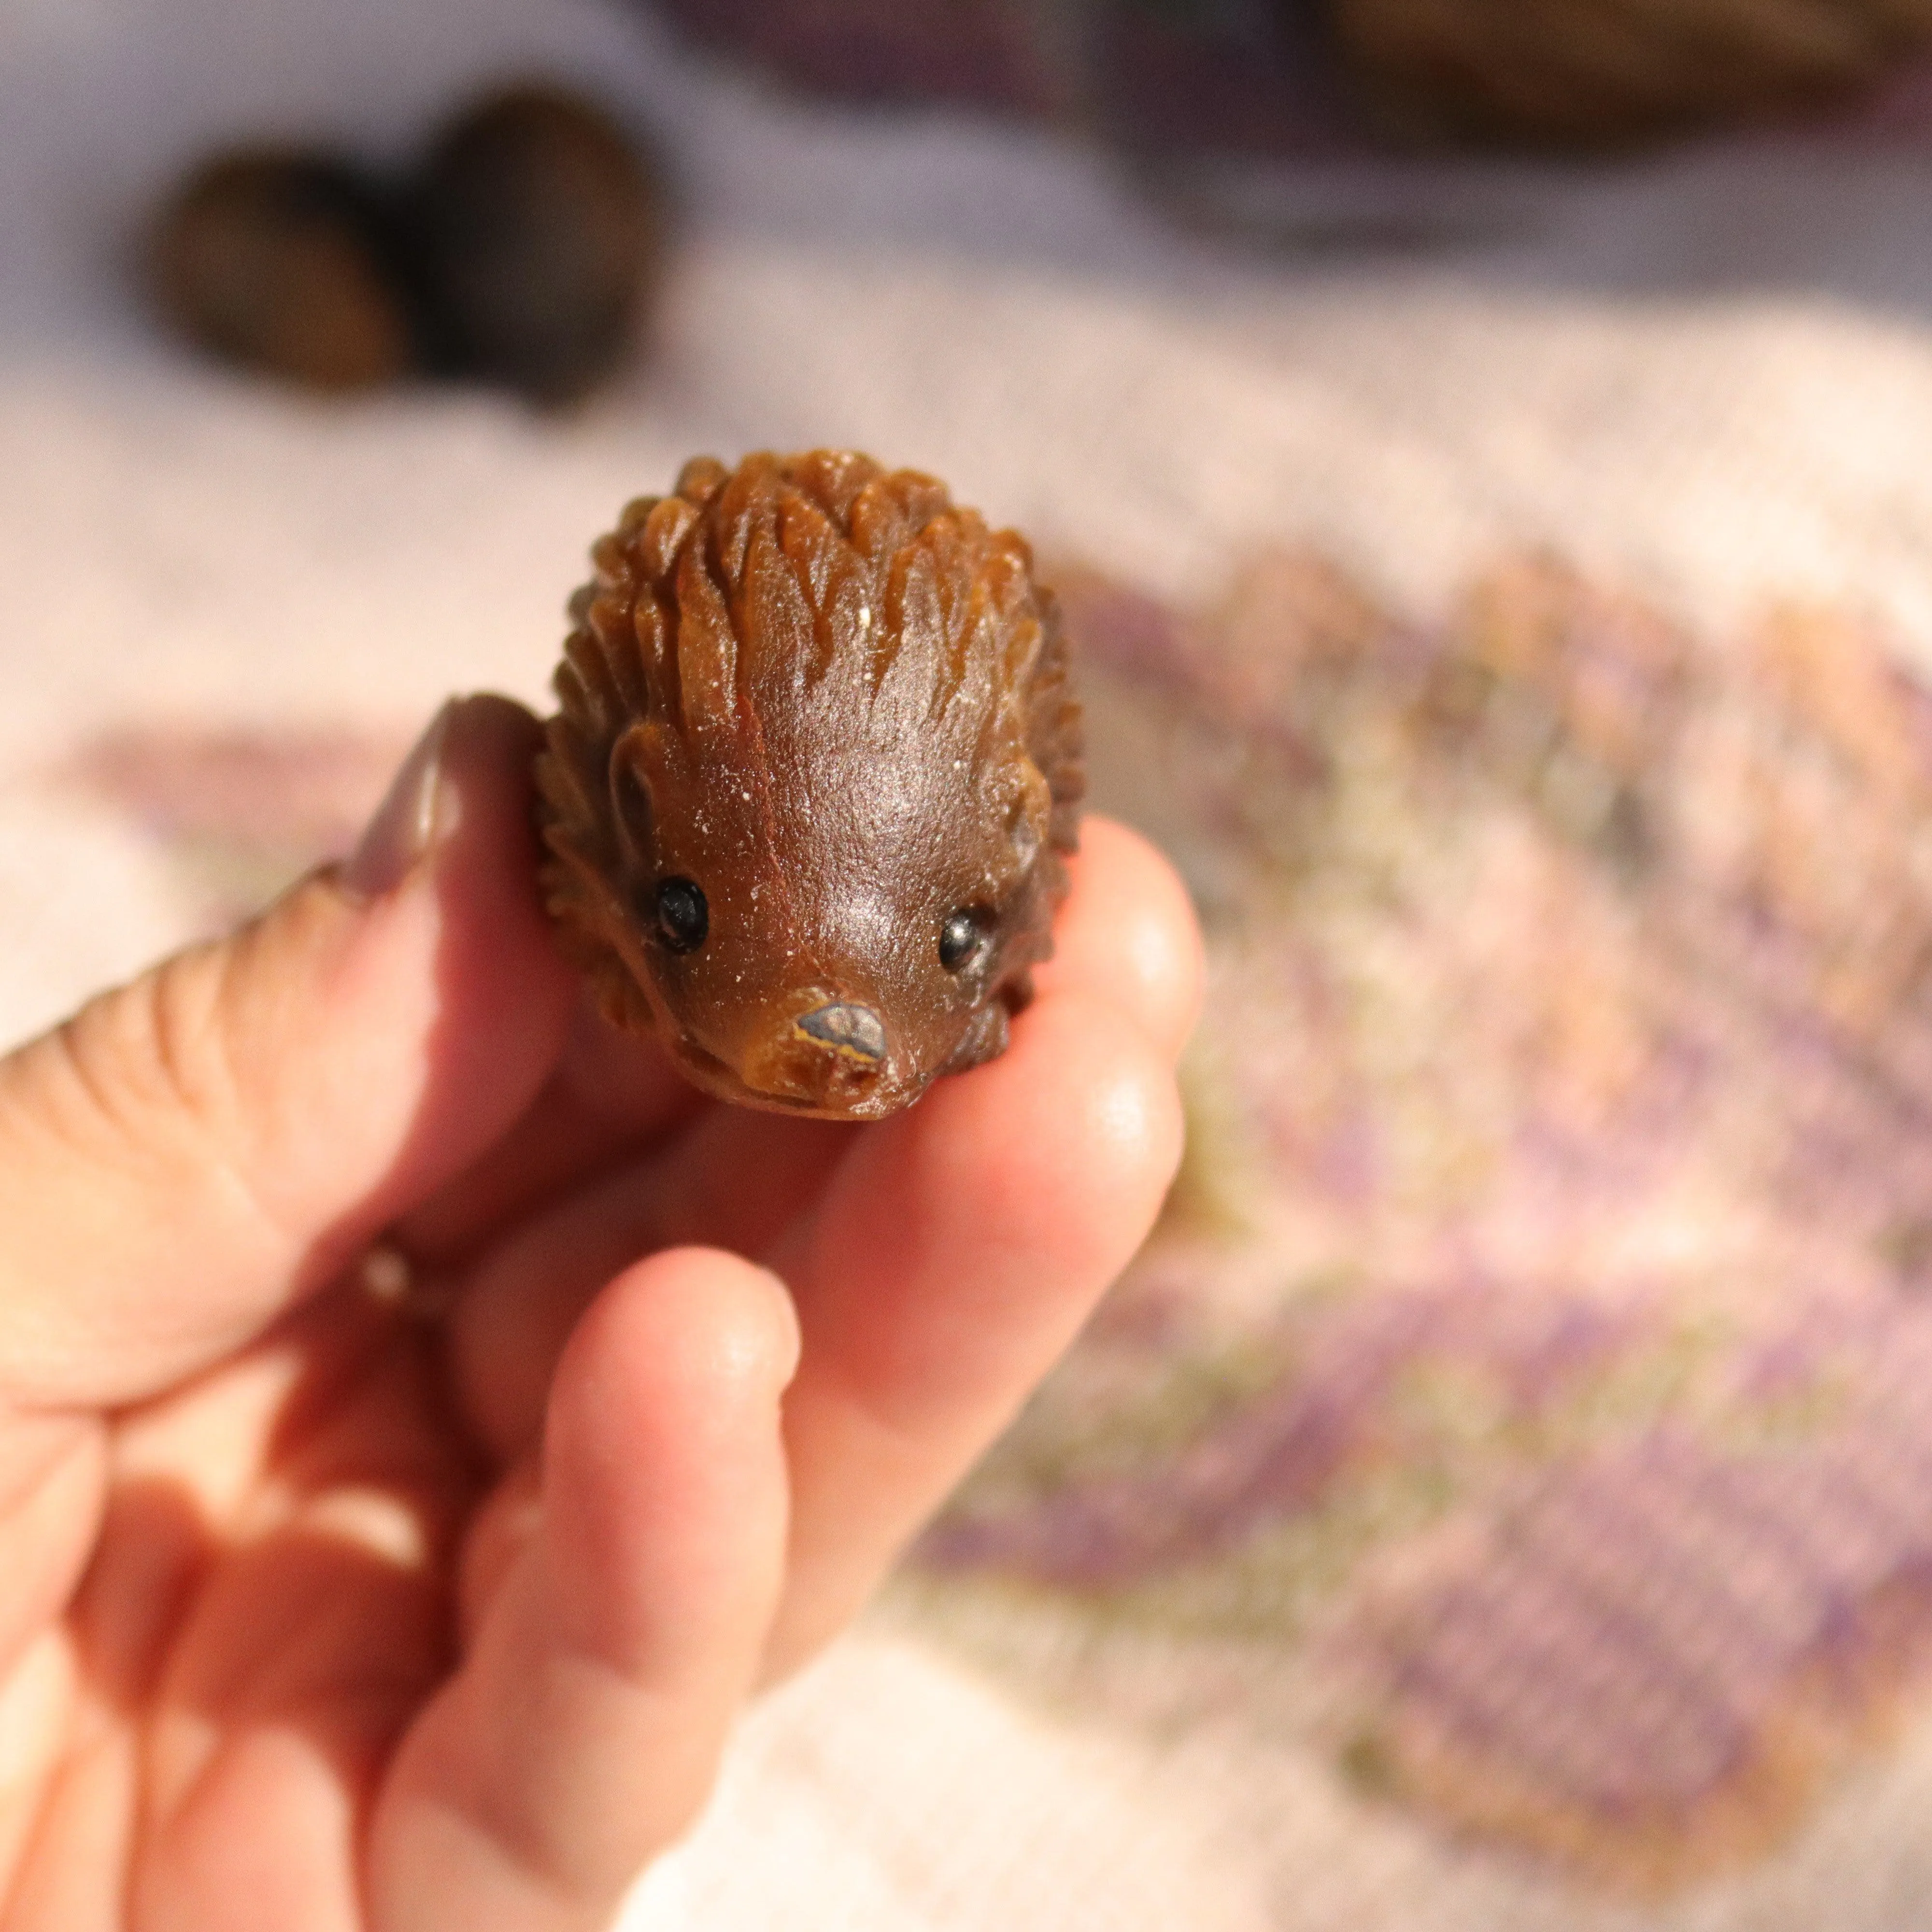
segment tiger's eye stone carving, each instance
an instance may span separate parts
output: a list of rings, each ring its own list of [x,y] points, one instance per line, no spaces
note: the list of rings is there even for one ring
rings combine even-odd
[[[592,552],[597,574],[578,595],[538,782],[546,898],[568,950],[589,970],[607,1012],[620,1026],[655,1031],[699,1087],[740,1104],[826,1118],[875,1119],[913,1102],[934,1079],[1004,1051],[1009,1017],[1027,1004],[1077,841],[1082,778],[1079,722],[1060,615],[1023,539],[953,504],[940,482],[845,452],[689,464],[670,496],[638,499]]]

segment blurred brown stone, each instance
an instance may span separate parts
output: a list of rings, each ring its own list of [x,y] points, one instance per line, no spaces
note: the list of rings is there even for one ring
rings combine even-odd
[[[410,322],[390,275],[386,215],[380,191],[350,166],[323,154],[246,149],[217,157],[194,172],[164,211],[154,231],[151,260],[152,280],[161,310],[184,337],[220,360],[327,390],[353,390],[392,381],[406,371],[412,357]]]
[[[1881,79],[1894,62],[1932,44],[1932,0],[1330,0],[1334,40],[1384,131],[1419,142],[1456,141],[1562,149],[1612,149],[1701,128],[1778,118],[1835,103]]]
[[[516,86],[465,110],[434,141],[415,192],[412,256],[433,365],[441,373],[500,382],[544,403],[578,399],[614,372],[632,349],[658,271],[664,224],[661,196],[639,147],[598,107],[560,88]]]

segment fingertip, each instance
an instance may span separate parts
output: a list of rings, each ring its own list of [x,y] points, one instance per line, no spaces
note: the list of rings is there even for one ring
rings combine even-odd
[[[986,1099],[1009,1123],[1006,1138],[1016,1145],[1023,1137],[1034,1172],[1059,1170],[1064,1186],[1108,1203],[1092,1204],[1101,1220],[1117,1208],[1133,1232],[1134,1246],[1178,1168],[1183,1135],[1181,1106],[1171,1054],[1165,1045],[1132,1024],[1118,1004],[1099,994],[1071,991],[1028,1011],[1016,1024],[1010,1090]],[[1013,1135],[1011,1124],[1023,1118],[1038,1121],[1039,1129],[1022,1137]]]
[[[682,1248],[655,1255],[620,1274],[580,1320],[556,1374],[532,1509],[527,1490],[505,1492],[500,1546],[478,1552],[470,1642],[461,1669],[412,1730],[392,1768],[374,1832],[370,1866],[386,1925],[605,1924],[636,1871],[688,1828],[710,1788],[729,1726],[753,1684],[783,1582],[789,1495],[778,1395],[796,1362],[796,1333],[784,1286],[764,1270],[722,1252]]]
[[[429,845],[397,887],[362,915],[365,931],[337,986],[337,1018],[368,1042],[358,1057],[383,1060],[368,1077],[392,1087],[403,1072],[416,1088],[415,1120],[374,1204],[386,1217],[418,1203],[491,1145],[528,1107],[563,1054],[577,992],[577,978],[556,946],[539,894],[531,770],[542,730],[532,713],[510,699],[486,693],[452,700],[440,723]]]
[[[536,885],[538,848],[532,807],[534,759],[542,740],[542,727],[533,715],[513,700],[481,693],[452,701],[442,726],[434,847],[429,856],[429,871],[446,912],[476,908],[506,928],[499,940],[514,948],[518,968],[542,978],[560,1036],[574,982],[550,937]]]
[[[784,1505],[779,1401],[800,1359],[796,1320],[783,1284],[763,1268],[721,1251],[691,1248],[656,1254],[621,1274],[586,1311],[563,1354],[554,1382],[544,1429],[543,1492],[547,1534],[557,1568],[558,1598],[583,1624],[572,1634],[580,1646],[629,1672],[650,1658],[656,1670],[671,1670],[678,1658],[716,1653],[719,1630],[768,1614],[782,1550]]]
[[[876,1129],[845,1168],[820,1220],[803,1298],[816,1351],[827,1336],[912,1430],[922,1426],[920,1411],[1021,1386],[1058,1353],[1141,1244],[1157,1214],[1179,1162],[1183,1126],[1175,1073],[1166,1054],[1116,1004],[1070,992],[1021,1016],[1005,1055],[934,1089],[915,1110]]]
[[[485,693],[450,700],[408,761],[350,862],[316,876],[267,916],[269,930],[293,923],[302,897],[346,903],[358,936],[333,988],[340,1022],[392,1048],[400,1040],[416,1048],[428,1106],[461,1114],[489,1095],[491,1132],[462,1136],[482,1144],[524,1107],[563,1050],[576,980],[555,944],[538,894],[531,768],[542,730],[533,715],[512,700]],[[411,794],[425,791],[420,810]]]
[[[332,873],[336,886],[351,900],[364,904],[391,897],[418,875],[428,860],[440,868],[459,835],[471,830],[476,820],[502,820],[507,806],[513,824],[490,826],[487,848],[512,856],[519,847],[534,858],[534,831],[526,809],[533,760],[542,743],[542,728],[533,715],[514,700],[489,694],[450,698],[438,710],[398,770],[350,854]]]
[[[691,1246],[664,1250],[637,1262],[615,1278],[581,1317],[559,1364],[552,1402],[580,1407],[607,1400],[649,1405],[660,1418],[676,1407],[714,1418],[742,1404],[776,1400],[796,1372],[800,1345],[795,1310],[783,1282],[769,1270],[728,1251]]]
[[[501,693],[480,691],[460,696],[454,700],[458,710],[469,722],[466,728],[479,734],[495,733],[513,740],[521,747],[534,753],[543,741],[544,726],[536,713],[520,701]]]
[[[1042,996],[1076,990],[1110,1000],[1129,1014],[1170,1059],[1178,1054],[1198,1018],[1204,975],[1204,955],[1198,923],[1187,889],[1168,859],[1144,836],[1112,819],[1090,815],[1083,824],[1081,849],[1068,861],[1072,890],[1056,925],[1054,957],[1040,968],[1037,977]]]
[[[972,1245],[1035,1254],[1046,1268],[1072,1251],[1097,1249],[1122,1265],[1144,1233],[1179,1166],[1183,1137],[1182,1108],[1172,1055],[1107,990],[1069,984],[1017,1016],[1006,1052],[977,1069],[937,1084],[914,1109],[875,1129],[840,1190],[837,1238],[869,1250],[884,1234],[862,1226],[884,1200],[916,1199],[971,1232]]]

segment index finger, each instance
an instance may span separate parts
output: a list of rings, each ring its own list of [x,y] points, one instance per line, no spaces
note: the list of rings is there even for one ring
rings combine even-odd
[[[1143,836],[1116,820],[1090,814],[1083,826],[1080,849],[1068,862],[1072,890],[1054,926],[1054,956],[1035,970],[1036,988],[1043,998],[1066,991],[1113,1003],[1132,1017],[1162,1051],[1178,1053],[1192,1030],[1198,1011],[1204,969],[1201,933],[1186,889],[1170,861]]]
[[[1065,918],[1060,956],[1000,1059],[934,1088],[920,1106],[860,1137],[834,1174],[820,1210],[772,1258],[794,1284],[805,1342],[801,1367],[786,1402],[786,1432],[794,1484],[789,1586],[766,1662],[778,1673],[805,1658],[853,1612],[902,1544],[1010,1418],[1068,1343],[1150,1228],[1179,1160],[1183,1126],[1173,1068],[1197,998],[1198,944],[1185,894],[1152,848],[1109,826],[1083,856]],[[1142,944],[1110,943],[1140,929]]]

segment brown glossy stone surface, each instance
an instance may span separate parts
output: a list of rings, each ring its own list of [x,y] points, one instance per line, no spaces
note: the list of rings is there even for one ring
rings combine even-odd
[[[572,604],[575,622],[556,682],[562,705],[538,766],[547,902],[615,1022],[658,1034],[686,1075],[711,1094],[753,1106],[830,1118],[873,1119],[914,1102],[936,1076],[977,1064],[1004,1049],[1009,1017],[1027,1004],[1076,841],[1082,782],[1079,724],[1059,613],[1022,538],[952,505],[940,483],[848,452],[690,463],[670,496],[638,499],[592,552],[597,574]]]

